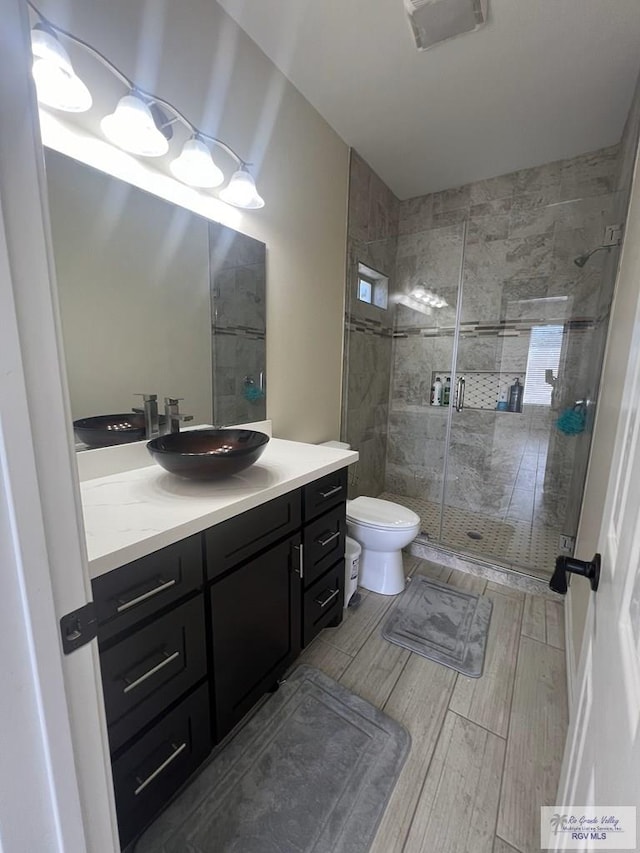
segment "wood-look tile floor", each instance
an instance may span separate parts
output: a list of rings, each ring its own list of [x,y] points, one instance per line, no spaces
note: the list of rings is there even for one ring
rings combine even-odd
[[[412,747],[369,853],[539,853],[539,806],[554,804],[567,725],[567,709],[562,605],[412,557],[404,557],[407,576],[416,572],[492,598],[493,608],[484,672],[480,679],[471,679],[381,639],[381,625],[399,599],[363,591],[360,607],[348,610],[340,627],[323,630],[298,661],[315,666],[405,725],[412,738]]]

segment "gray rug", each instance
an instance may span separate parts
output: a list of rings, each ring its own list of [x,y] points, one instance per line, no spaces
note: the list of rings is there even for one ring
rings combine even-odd
[[[383,638],[471,677],[478,677],[482,675],[492,604],[488,598],[472,594],[440,582],[419,575],[414,576],[383,628]]]
[[[364,853],[368,850],[410,748],[410,737],[403,726],[312,667],[300,666],[153,824],[136,845],[136,853],[309,853]]]

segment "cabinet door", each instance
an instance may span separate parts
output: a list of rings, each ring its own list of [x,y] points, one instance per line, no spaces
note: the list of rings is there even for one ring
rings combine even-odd
[[[301,600],[300,579],[294,568],[300,538],[296,535],[251,560],[211,586],[212,645],[215,702],[216,740],[222,738],[282,674],[300,650],[300,614]]]
[[[113,763],[112,768],[121,845],[123,849],[158,814],[180,787],[206,758],[211,748],[208,685],[203,685],[188,697],[137,740]]]
[[[107,573],[93,580],[92,586],[98,620],[98,636],[101,647],[117,635],[132,628],[203,586],[202,535],[197,534],[146,556],[134,562]]]
[[[334,506],[345,501],[347,497],[347,468],[343,468],[305,486],[303,490],[303,508],[304,520],[307,521],[325,512]]]
[[[304,586],[307,587],[313,583],[340,559],[344,559],[346,531],[347,533],[345,504],[343,501],[335,508],[306,525],[303,531],[304,561]]]
[[[305,591],[303,599],[303,643],[306,647],[323,628],[330,624],[333,625],[341,621],[344,598],[344,576],[345,572],[344,559],[342,559]]]
[[[203,596],[199,596],[176,608],[145,627],[131,634],[102,654],[100,660],[110,745],[112,754],[149,722],[206,675],[207,670]]]
[[[301,525],[301,491],[296,490],[214,526],[205,532],[206,560],[206,570],[208,579],[212,580],[283,538],[293,534]]]

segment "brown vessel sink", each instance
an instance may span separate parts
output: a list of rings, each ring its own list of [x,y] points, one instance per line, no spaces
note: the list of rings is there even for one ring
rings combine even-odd
[[[160,436],[148,442],[147,447],[155,462],[171,473],[187,479],[208,480],[218,479],[233,475],[247,468],[256,462],[263,452],[270,439],[266,434],[252,430],[236,429],[199,429]]]

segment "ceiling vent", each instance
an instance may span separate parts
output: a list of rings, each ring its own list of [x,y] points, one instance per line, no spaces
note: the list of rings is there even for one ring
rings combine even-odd
[[[404,0],[405,5],[418,50],[425,50],[439,43],[461,34],[475,31],[484,25],[487,19],[487,0]]]

